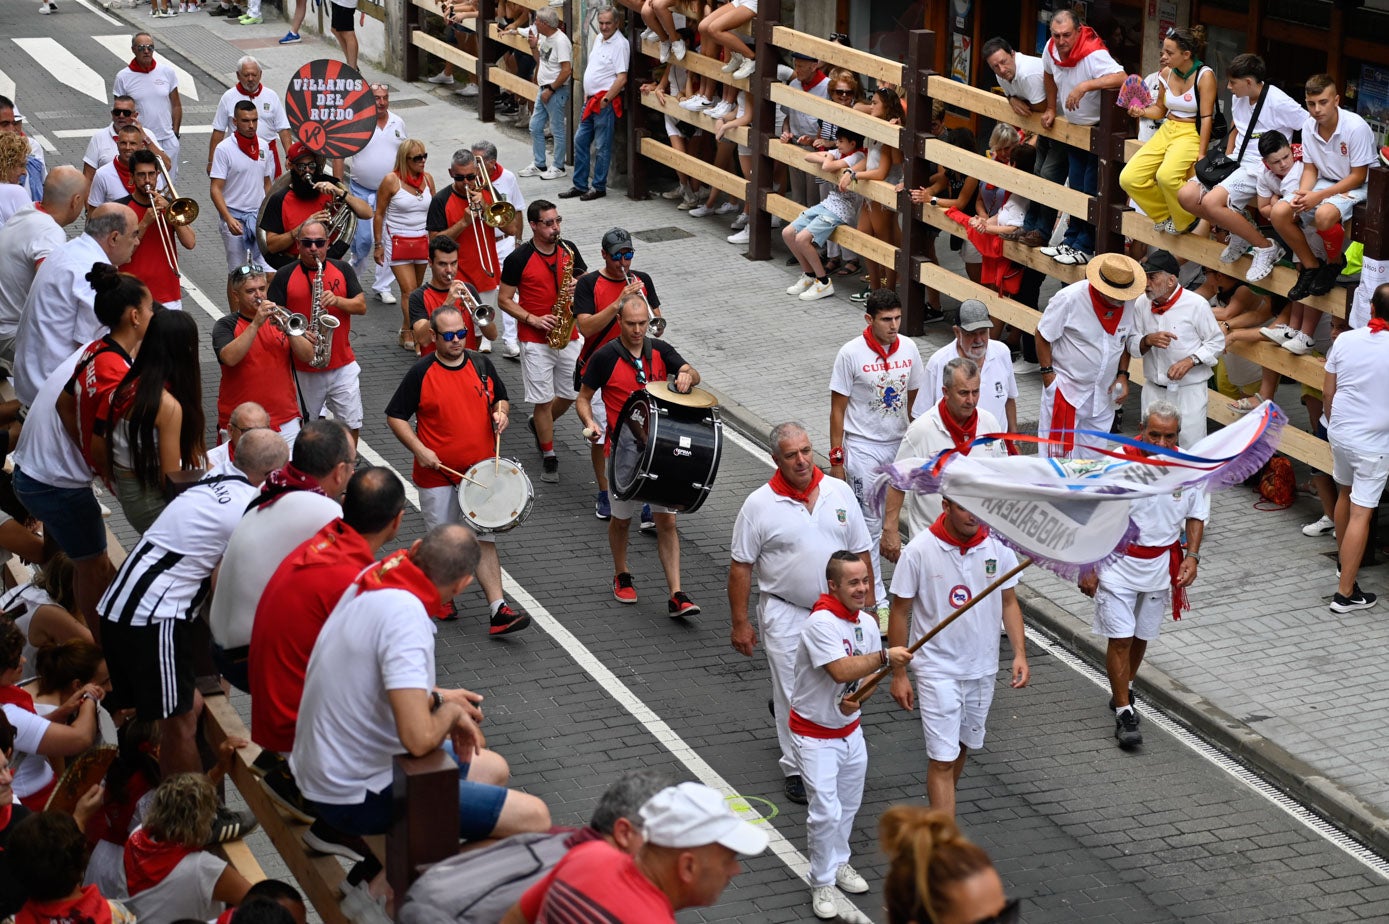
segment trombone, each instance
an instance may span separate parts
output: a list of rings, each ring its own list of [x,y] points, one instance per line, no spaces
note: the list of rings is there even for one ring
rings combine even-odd
[[[162,159],[156,158],[157,166],[164,183],[168,204],[166,210],[155,209],[155,224],[166,259],[177,275],[181,275],[177,255],[178,240],[173,229],[191,225],[197,218],[200,210],[197,202],[189,197],[179,197]],[[147,184],[145,192],[150,197],[152,209],[154,196],[158,193],[153,187]]]
[[[475,191],[488,193],[494,201],[486,206],[469,206],[473,216],[473,225],[475,244],[478,250],[479,262],[488,277],[495,278],[498,268],[487,247],[483,245],[481,228],[477,227],[479,220],[489,231],[505,228],[513,222],[517,213],[514,205],[506,201],[505,196],[497,192],[490,179],[485,163],[480,159],[475,159],[476,170],[474,185]]]

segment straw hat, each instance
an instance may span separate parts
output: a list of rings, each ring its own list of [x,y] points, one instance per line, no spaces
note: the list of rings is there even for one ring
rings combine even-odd
[[[1130,300],[1144,293],[1147,285],[1146,275],[1139,263],[1126,255],[1114,253],[1106,253],[1095,256],[1086,266],[1087,279],[1092,286],[1103,294],[1115,299],[1125,301]]]

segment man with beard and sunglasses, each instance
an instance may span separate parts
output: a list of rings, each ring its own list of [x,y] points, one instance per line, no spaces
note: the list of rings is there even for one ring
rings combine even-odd
[[[989,339],[992,323],[986,304],[976,299],[967,299],[961,305],[954,329],[955,340],[934,352],[926,363],[920,397],[913,409],[913,418],[921,417],[929,410],[929,406],[939,401],[945,365],[953,358],[962,357],[972,360],[980,367],[981,383],[978,406],[989,413],[1010,432],[1016,431],[1016,400],[1018,391],[1009,348],[1003,341]]]
[[[371,219],[374,211],[366,201],[350,192],[334,177],[324,170],[325,160],[301,142],[296,142],[289,149],[290,181],[288,186],[271,195],[262,213],[260,230],[264,232],[265,259],[276,269],[292,264],[299,255],[297,239],[308,222],[329,223],[336,209],[347,208],[361,221]],[[333,240],[326,256],[339,260],[349,251],[351,237]]]

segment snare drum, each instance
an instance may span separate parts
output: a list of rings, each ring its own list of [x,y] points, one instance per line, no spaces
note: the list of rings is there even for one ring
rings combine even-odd
[[[481,461],[464,472],[466,478],[459,483],[457,498],[461,513],[467,523],[479,533],[496,533],[508,531],[521,524],[530,514],[534,501],[534,491],[531,481],[520,464],[514,460],[494,457]]]
[[[722,423],[712,394],[695,388],[689,395],[674,392],[663,382],[654,382],[632,394],[622,408],[614,428],[608,463],[609,486],[614,496],[623,501],[634,499],[684,512],[694,512],[704,503],[715,481],[722,450]]]

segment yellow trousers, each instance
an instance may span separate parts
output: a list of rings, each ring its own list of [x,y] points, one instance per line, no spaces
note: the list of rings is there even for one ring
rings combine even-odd
[[[1195,217],[1183,209],[1177,201],[1178,191],[1192,174],[1194,164],[1200,158],[1199,134],[1195,123],[1186,123],[1168,119],[1124,168],[1120,177],[1121,187],[1154,223],[1170,219],[1179,231],[1184,231],[1195,221]]]

